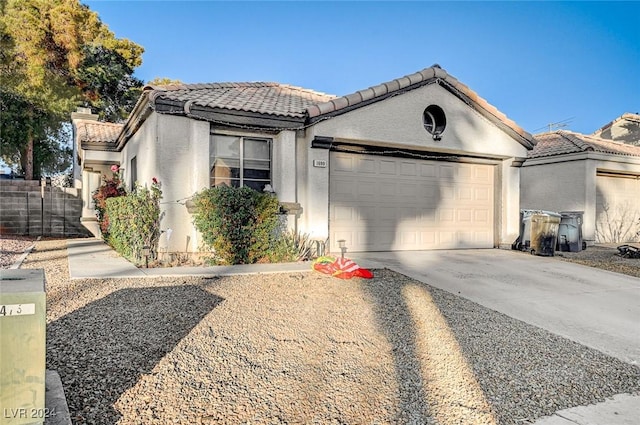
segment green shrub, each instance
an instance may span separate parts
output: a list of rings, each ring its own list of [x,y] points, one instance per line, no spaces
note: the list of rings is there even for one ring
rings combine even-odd
[[[142,249],[146,246],[150,249],[149,261],[157,258],[157,246],[160,235],[160,209],[159,202],[162,196],[160,185],[154,177],[151,189],[136,186],[134,191],[124,196],[106,199],[106,212],[109,218],[108,236],[107,241],[116,251],[133,263],[140,264],[146,260],[142,255]]]
[[[92,196],[96,210],[96,214],[102,235],[105,240],[108,240],[109,224],[109,217],[106,208],[106,203],[107,199],[126,195],[126,191],[122,184],[120,177],[120,171],[118,165],[114,165],[110,168],[113,173],[111,178],[109,178],[105,175],[102,176],[102,183],[100,187],[93,192]]]
[[[194,200],[195,207],[194,224],[203,237],[206,246],[214,249],[217,258],[221,263],[236,264],[247,264],[268,261],[268,252],[274,246],[280,221],[278,215],[280,209],[278,200],[271,195],[257,192],[247,187],[235,188],[222,185],[201,191],[195,195]]]
[[[306,261],[312,259],[314,250],[314,243],[310,238],[309,234],[291,231],[281,232],[277,238],[273,247],[269,250],[268,255],[270,262],[289,262]]]

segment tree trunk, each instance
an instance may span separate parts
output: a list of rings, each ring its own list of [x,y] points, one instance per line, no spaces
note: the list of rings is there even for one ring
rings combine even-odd
[[[33,136],[31,130],[29,130],[26,151],[25,177],[25,180],[34,180],[34,165],[33,161],[34,145]]]

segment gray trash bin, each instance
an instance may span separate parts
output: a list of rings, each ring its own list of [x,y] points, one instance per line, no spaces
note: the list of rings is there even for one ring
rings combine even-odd
[[[561,219],[558,230],[558,237],[556,249],[562,252],[578,252],[586,248],[586,243],[583,242],[582,230],[583,216],[583,211],[566,211],[561,213],[560,211]]]
[[[555,252],[558,230],[561,219],[561,215],[557,213],[549,211],[533,210],[521,210],[520,215],[520,235],[515,245],[516,249],[529,252],[536,255],[549,256],[553,256]]]

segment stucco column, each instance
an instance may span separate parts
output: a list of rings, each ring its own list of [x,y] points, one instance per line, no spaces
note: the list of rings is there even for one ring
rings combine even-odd
[[[304,231],[310,234],[311,238],[324,239],[328,238],[329,232],[329,163],[330,151],[327,149],[316,149],[312,148],[307,150],[307,185],[306,200],[303,213],[305,218],[304,223]],[[314,166],[314,159],[317,164],[324,162],[325,166]]]
[[[500,224],[500,228],[498,234],[498,242],[500,248],[510,249],[512,244],[519,235],[520,213],[520,167],[513,165],[514,159],[503,160],[498,167],[498,181],[501,186],[501,194],[502,204]]]
[[[296,202],[296,150],[295,152],[296,139],[294,131],[283,131],[274,139],[272,153],[272,166],[273,178],[272,176],[273,187],[279,200],[283,202]]]
[[[585,197],[583,221],[583,239],[589,246],[594,244],[596,237],[596,222],[597,218],[596,214],[597,190],[597,169],[595,161],[590,160],[586,161],[585,180]]]
[[[82,211],[81,224],[91,232],[94,236],[98,237],[101,233],[99,227],[92,197],[93,193],[101,185],[101,174],[98,172],[91,171],[84,169],[82,175],[82,202],[83,200]]]

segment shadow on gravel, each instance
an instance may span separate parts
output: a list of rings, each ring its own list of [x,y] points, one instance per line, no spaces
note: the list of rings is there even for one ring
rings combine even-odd
[[[415,338],[407,339],[406,335],[415,335],[416,331],[409,309],[402,294],[402,285],[388,286],[384,289],[379,287],[375,279],[363,287],[365,292],[373,300],[377,324],[379,329],[392,346],[394,363],[400,399],[400,404],[397,408],[397,415],[394,419],[395,423],[427,424],[433,422],[433,416],[426,401],[427,384],[423,379],[421,372],[421,363]],[[384,271],[376,270],[374,275],[379,276]]]
[[[80,424],[113,424],[121,417],[112,406],[123,393],[134,385],[143,374],[149,374],[157,363],[168,353],[212,310],[224,300],[194,285],[163,287],[121,289],[83,307],[47,325],[47,368],[55,370],[60,374],[73,422]]]
[[[596,403],[617,394],[640,392],[640,368],[624,362],[587,347],[436,288],[423,284],[428,290],[460,346],[500,424],[531,423],[538,418],[550,415],[562,409]]]

